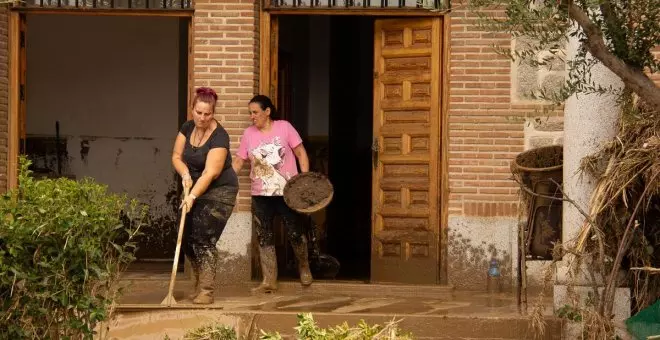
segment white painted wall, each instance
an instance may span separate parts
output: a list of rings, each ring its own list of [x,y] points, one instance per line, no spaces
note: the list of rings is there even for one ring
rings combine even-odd
[[[60,121],[60,134],[68,140],[67,146],[70,168],[68,172],[79,178],[89,176],[106,185],[114,192],[124,192],[153,205],[152,213],[167,212],[164,195],[175,186],[170,160],[172,144],[178,128],[178,20],[173,18],[124,17],[45,15],[28,15],[27,48],[27,135],[55,136],[55,122]],[[85,157],[81,154],[82,141],[88,141],[89,151]]]

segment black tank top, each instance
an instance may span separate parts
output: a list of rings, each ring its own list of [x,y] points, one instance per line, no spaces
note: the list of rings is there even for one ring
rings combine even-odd
[[[190,120],[183,124],[180,131],[186,138],[186,141],[182,158],[189,170],[194,183],[201,177],[204,170],[209,151],[214,148],[223,148],[227,149],[227,156],[221,174],[209,186],[205,193],[197,199],[203,199],[212,200],[234,205],[238,188],[238,178],[232,167],[232,157],[231,157],[229,136],[225,129],[216,120],[217,126],[206,142],[198,147],[193,147],[190,141],[192,132],[195,126],[194,121]]]

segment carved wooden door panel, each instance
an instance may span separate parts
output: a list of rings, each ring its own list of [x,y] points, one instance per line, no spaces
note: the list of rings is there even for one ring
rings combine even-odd
[[[409,19],[380,19],[375,22],[374,79],[373,172],[371,280],[375,282],[393,282],[427,284],[438,284],[440,267],[439,186],[440,101],[442,40],[441,18],[413,18]]]

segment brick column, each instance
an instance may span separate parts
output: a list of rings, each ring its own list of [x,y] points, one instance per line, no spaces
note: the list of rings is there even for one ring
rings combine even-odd
[[[232,141],[231,150],[233,154],[236,150],[242,131],[249,126],[247,106],[248,102],[256,92],[258,72],[258,1],[252,0],[196,0],[195,5],[194,30],[194,87],[210,86],[218,92],[219,98],[215,116],[227,130]],[[246,169],[240,174],[241,188],[238,210],[249,211],[249,183]]]
[[[235,154],[243,130],[249,126],[247,103],[256,92],[258,75],[258,43],[259,39],[258,0],[195,0],[195,16],[193,20],[194,72],[194,87],[209,86],[216,90],[219,97],[216,109],[216,117],[229,133],[231,140],[231,154]],[[250,206],[250,185],[247,165],[239,175],[240,191],[237,206],[228,223],[218,244],[221,255],[218,271],[217,282],[221,285],[244,285],[250,278],[251,253],[250,248],[252,234]]]

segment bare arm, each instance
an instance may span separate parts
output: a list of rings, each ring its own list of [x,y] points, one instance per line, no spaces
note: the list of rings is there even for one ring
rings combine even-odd
[[[236,154],[232,161],[232,167],[235,173],[238,175],[238,174],[242,168],[245,162],[244,160],[237,155]]]
[[[309,171],[309,161],[307,153],[302,143],[301,142],[298,146],[293,149],[293,151],[297,158],[300,166],[301,172],[305,173]]]
[[[201,176],[197,181],[190,192],[194,197],[198,197],[203,194],[204,194],[211,182],[220,176],[228,153],[228,149],[220,147],[222,148],[214,148],[209,151],[206,161],[204,170]]]
[[[182,177],[187,174],[189,174],[189,170],[186,164],[183,162],[182,157],[186,141],[186,137],[182,133],[178,133],[175,141],[173,150],[172,155],[172,163],[177,173]]]

